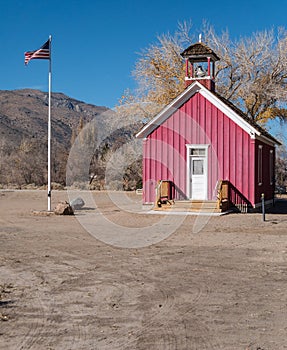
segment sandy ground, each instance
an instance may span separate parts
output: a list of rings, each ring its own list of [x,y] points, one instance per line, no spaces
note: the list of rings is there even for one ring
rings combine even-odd
[[[172,350],[199,349],[255,349],[274,350],[287,349],[287,214],[287,205],[282,201],[279,209],[267,214],[263,223],[261,214],[234,214],[218,217],[205,217],[200,219],[196,216],[183,217],[151,215],[131,210],[133,205],[140,212],[140,198],[134,194],[112,200],[104,193],[93,193],[97,208],[91,203],[71,217],[36,215],[33,211],[46,210],[46,191],[0,191],[0,349],[64,350],[69,349],[85,350],[146,349]],[[53,192],[53,204],[62,199],[67,199],[67,192]]]

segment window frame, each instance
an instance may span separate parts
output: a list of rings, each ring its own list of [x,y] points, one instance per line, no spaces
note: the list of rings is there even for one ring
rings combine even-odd
[[[258,184],[259,186],[263,185],[263,145],[258,145],[258,176]]]
[[[270,150],[269,155],[269,169],[270,181],[270,185],[273,185],[274,183],[274,150]]]

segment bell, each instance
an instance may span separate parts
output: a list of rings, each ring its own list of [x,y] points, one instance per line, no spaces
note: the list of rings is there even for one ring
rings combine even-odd
[[[195,75],[197,76],[195,77],[204,77],[206,74],[205,69],[204,71],[201,65],[199,65],[196,69]]]

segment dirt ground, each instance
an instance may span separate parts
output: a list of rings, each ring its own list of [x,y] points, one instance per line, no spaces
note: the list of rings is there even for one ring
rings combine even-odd
[[[272,213],[268,213],[264,223],[261,214],[231,214],[224,216],[202,217],[201,222],[196,215],[183,217],[134,212],[130,209],[132,205],[140,207],[140,197],[132,192],[127,197],[127,207],[120,206],[105,193],[94,193],[98,208],[89,203],[74,216],[57,216],[34,212],[46,209],[46,191],[0,191],[0,349],[63,350],[67,349],[88,350],[132,350],[251,349],[278,350],[287,348],[287,213],[287,206],[283,199]],[[67,199],[66,191],[53,191],[53,206],[60,200]],[[141,241],[139,234],[145,235],[145,240]],[[126,231],[129,238],[124,237]]]

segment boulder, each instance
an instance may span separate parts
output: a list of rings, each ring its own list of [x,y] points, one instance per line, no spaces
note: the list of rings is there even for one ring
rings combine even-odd
[[[63,202],[59,202],[56,207],[55,206],[54,213],[57,215],[74,215],[74,213],[73,209],[68,202],[64,201]]]
[[[85,204],[84,200],[80,197],[78,197],[74,199],[70,202],[70,206],[74,209],[72,210],[78,210],[82,208]]]

